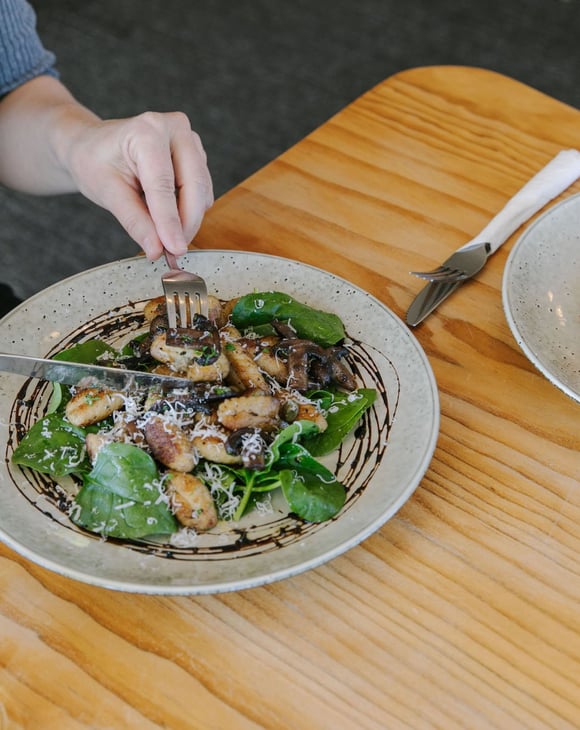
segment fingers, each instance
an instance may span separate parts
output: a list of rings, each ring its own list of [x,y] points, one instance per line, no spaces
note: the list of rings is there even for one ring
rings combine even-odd
[[[160,239],[146,203],[141,192],[133,188],[123,178],[117,178],[112,180],[109,186],[109,202],[106,206],[133,240],[138,243],[146,255],[151,260],[157,260],[162,254],[165,246]]]
[[[207,165],[206,156],[198,135],[190,129],[183,130],[173,138],[172,155],[175,174],[179,215],[187,241],[191,241],[197,233],[207,209],[212,205],[214,201],[212,180]]]
[[[147,113],[131,120],[134,124],[126,146],[129,165],[134,164],[136,176],[144,193],[147,211],[153,224],[153,231],[148,230],[139,242],[148,255],[159,252],[160,245],[177,254],[185,253],[189,243],[200,227],[205,211],[213,202],[213,191],[205,154],[198,136],[192,131],[187,117],[181,113],[159,114]],[[147,227],[137,214],[137,210],[132,206],[137,226],[144,231]]]
[[[165,248],[177,255],[183,253],[198,230],[206,210],[213,202],[213,191],[205,154],[198,136],[192,131],[187,117],[180,113],[157,113],[147,112],[131,119],[101,121],[86,125],[81,133],[77,133],[69,147],[67,169],[81,192],[94,202],[109,210],[151,259],[159,258]]]

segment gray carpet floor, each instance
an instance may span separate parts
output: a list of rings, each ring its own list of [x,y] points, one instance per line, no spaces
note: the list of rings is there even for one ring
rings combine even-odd
[[[217,197],[247,177],[381,80],[406,68],[435,64],[459,64],[489,68],[516,78],[572,105],[580,107],[580,0],[489,0],[475,3],[464,0],[294,0],[205,1],[171,0],[35,0],[39,30],[46,46],[56,53],[62,78],[80,100],[105,117],[122,117],[149,109],[186,111],[205,144]],[[21,299],[75,272],[137,253],[137,248],[110,215],[77,195],[39,199],[0,188],[1,252],[0,280],[10,283]]]

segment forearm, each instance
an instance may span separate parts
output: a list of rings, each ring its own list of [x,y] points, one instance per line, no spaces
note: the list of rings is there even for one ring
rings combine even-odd
[[[75,192],[78,188],[69,171],[67,158],[70,147],[77,135],[100,120],[95,115],[77,102],[67,89],[57,79],[47,76],[41,76],[24,84],[0,100],[0,182],[15,189],[34,194],[51,194]]]

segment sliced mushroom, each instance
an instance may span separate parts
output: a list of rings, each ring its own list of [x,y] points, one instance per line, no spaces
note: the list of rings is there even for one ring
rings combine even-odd
[[[225,445],[227,452],[233,455],[240,455],[244,468],[258,470],[263,469],[265,464],[265,457],[266,443],[263,438],[259,429],[253,428],[241,428],[229,435]]]
[[[346,347],[338,346],[324,348],[312,341],[290,336],[283,339],[276,345],[275,352],[283,351],[287,353],[288,376],[287,383],[288,387],[302,392],[314,387],[326,387],[332,383],[343,389],[350,391],[356,389],[356,381],[353,375],[342,360],[348,353]],[[275,322],[276,328],[287,335],[291,334],[288,329],[283,323]]]
[[[287,386],[301,392],[308,390],[310,383],[309,373],[311,360],[315,358],[321,361],[325,361],[328,358],[324,348],[311,341],[297,338],[281,340],[276,349],[287,351],[288,377]]]
[[[346,390],[351,391],[356,389],[357,385],[355,378],[351,371],[347,367],[342,359],[348,355],[348,350],[344,347],[335,347],[330,349],[330,355],[328,361],[331,381]]]
[[[287,321],[275,319],[271,323],[274,328],[283,338],[288,339],[295,339],[298,337],[296,332]]]

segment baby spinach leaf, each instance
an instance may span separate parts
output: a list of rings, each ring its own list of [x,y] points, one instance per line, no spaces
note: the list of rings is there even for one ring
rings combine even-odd
[[[320,433],[305,436],[303,443],[310,453],[314,456],[322,456],[330,453],[335,450],[356,425],[367,409],[371,407],[376,400],[376,389],[361,388],[351,393],[321,391],[309,394],[310,398],[319,401],[320,405],[324,412],[327,422],[327,429]]]
[[[114,442],[105,445],[100,449],[93,467],[88,477],[90,481],[101,486],[105,490],[110,491],[125,499],[144,502],[157,500],[160,494],[158,487],[159,477],[157,467],[152,457],[142,449],[132,444],[120,442]]]
[[[300,338],[311,340],[325,347],[333,345],[345,338],[344,326],[337,315],[312,308],[294,299],[286,294],[275,292],[260,292],[243,296],[237,302],[232,311],[232,320],[235,326],[242,329],[250,328],[270,323],[275,319],[288,322]]]
[[[114,348],[103,341],[96,339],[92,339],[85,342],[74,345],[58,353],[51,358],[55,360],[74,362],[88,364],[94,364],[98,362],[99,358],[105,354],[115,356],[118,354]]]
[[[82,488],[76,498],[77,509],[73,511],[71,517],[75,523],[91,531],[107,536],[130,539],[136,539],[150,535],[174,533],[178,526],[161,491],[159,476],[154,460],[143,450],[131,444],[111,443],[101,448],[92,471],[84,477]]]
[[[47,408],[47,413],[49,414],[63,411],[67,400],[70,399],[70,393],[68,388],[57,382],[53,382],[52,385],[52,391]]]
[[[177,528],[175,519],[166,507],[147,508],[139,502],[130,502],[109,491],[105,490],[100,485],[87,480],[77,496],[75,501],[79,508],[71,513],[71,519],[80,526],[91,531],[105,536],[126,539],[137,539],[152,535],[169,534],[175,532]]]
[[[280,450],[283,445],[289,442],[295,442],[318,433],[319,429],[314,422],[306,420],[296,421],[282,429],[269,447],[268,452],[269,455],[268,460],[270,466],[274,463],[281,457]]]
[[[89,468],[89,463],[86,458],[85,439],[85,431],[75,426],[57,414],[48,414],[34,424],[14,451],[12,457],[12,463],[31,468],[42,473],[46,473],[55,478],[74,473],[81,473]]]
[[[303,519],[312,522],[323,522],[335,516],[342,508],[346,499],[346,489],[329,470],[313,458],[304,447],[299,444],[289,443],[281,447],[281,457],[277,465],[283,467],[279,472],[283,492],[291,510]]]
[[[281,483],[277,472],[268,468],[258,471],[224,465],[220,465],[221,476],[220,481],[224,486],[223,490],[218,488],[214,485],[208,484],[220,513],[225,519],[239,520],[243,516],[254,499],[258,498],[260,494],[271,491],[280,487]],[[232,513],[224,514],[223,505],[228,499],[227,493],[231,487],[240,500]],[[203,471],[198,471],[197,475],[205,482]]]
[[[235,470],[238,478],[238,485],[241,490],[241,494],[239,503],[233,515],[233,520],[238,521],[244,514],[249,504],[253,494],[255,480],[258,473],[247,469]]]

